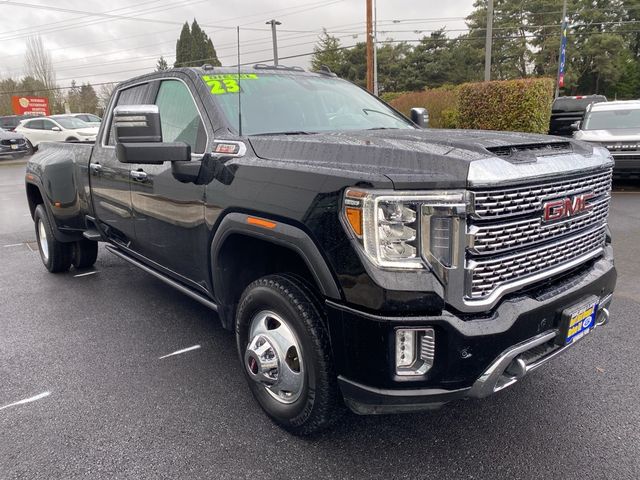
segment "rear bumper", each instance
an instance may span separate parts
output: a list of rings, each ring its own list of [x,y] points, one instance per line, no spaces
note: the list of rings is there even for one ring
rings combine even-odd
[[[588,270],[565,279],[553,289],[535,291],[504,302],[489,315],[478,319],[461,318],[453,313],[444,311],[441,315],[430,317],[383,317],[369,314],[347,307],[329,304],[330,331],[339,377],[339,382],[345,402],[355,412],[361,414],[395,413],[434,409],[454,400],[466,398],[483,398],[510,386],[526,375],[570,348],[555,342],[559,333],[561,312],[590,296],[597,296],[601,303],[596,331],[608,321],[608,307],[616,280],[616,274],[611,255],[611,248],[607,247],[605,256],[594,262]],[[394,355],[394,329],[404,326],[429,326],[436,330],[436,355],[433,367],[422,379],[395,376]]]

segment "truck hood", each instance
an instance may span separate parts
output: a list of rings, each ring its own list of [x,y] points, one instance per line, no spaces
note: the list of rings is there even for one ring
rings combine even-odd
[[[605,142],[628,141],[640,141],[640,129],[636,128],[631,128],[627,129],[592,130],[581,130],[575,133],[574,137],[579,140],[594,142]]]
[[[586,144],[564,138],[522,133],[483,131],[426,129],[428,130],[378,130],[302,135],[279,135],[251,136],[249,140],[258,158],[295,164],[305,168],[327,168],[353,174],[380,175],[392,181],[396,189],[438,188],[464,188],[474,184],[486,184],[516,181],[529,177],[581,169],[586,166],[577,159],[592,155],[593,149]],[[504,158],[504,152],[515,146],[548,144],[560,142],[565,146],[567,150],[554,152],[555,162],[545,161],[543,156],[522,155],[517,158]],[[571,157],[569,161],[557,162],[558,154]],[[539,163],[549,164],[549,168],[540,168]],[[502,150],[503,157],[495,153]]]

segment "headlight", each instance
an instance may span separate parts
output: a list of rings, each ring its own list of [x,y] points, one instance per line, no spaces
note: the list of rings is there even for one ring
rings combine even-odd
[[[456,217],[465,212],[465,193],[460,191],[404,192],[363,190],[350,188],[346,190],[344,202],[344,217],[350,229],[354,233],[367,257],[378,267],[389,268],[422,269],[436,261],[446,268],[453,266],[455,261],[457,233]]]

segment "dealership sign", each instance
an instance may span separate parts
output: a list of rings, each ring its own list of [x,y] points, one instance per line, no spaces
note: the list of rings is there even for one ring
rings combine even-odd
[[[18,96],[12,96],[12,109],[14,114],[21,115],[27,114],[38,115],[50,115],[49,106],[49,102],[48,98],[44,97]]]

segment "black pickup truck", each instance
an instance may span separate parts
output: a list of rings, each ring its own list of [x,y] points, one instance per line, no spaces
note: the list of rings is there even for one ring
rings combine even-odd
[[[43,263],[52,273],[87,267],[96,261],[98,242],[105,242],[107,250],[217,311],[224,328],[235,331],[239,358],[254,397],[269,416],[292,433],[309,434],[334,423],[346,406],[360,414],[403,412],[434,408],[456,399],[485,397],[508,387],[607,322],[616,277],[607,222],[613,161],[606,149],[558,137],[481,131],[422,129],[368,93],[328,72],[312,73],[293,68],[257,66],[241,70],[204,67],[150,73],[117,86],[95,144],[45,144],[27,165],[26,189]]]

